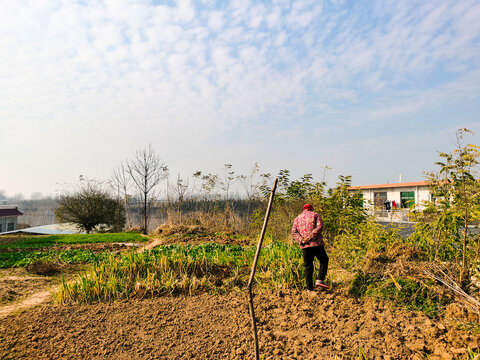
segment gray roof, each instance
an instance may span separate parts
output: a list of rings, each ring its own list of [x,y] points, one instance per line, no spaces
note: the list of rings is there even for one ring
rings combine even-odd
[[[49,235],[75,234],[84,234],[85,232],[79,229],[76,224],[68,223],[63,223],[61,224],[54,224],[41,226],[22,229],[1,233],[2,235],[9,234],[28,234]]]

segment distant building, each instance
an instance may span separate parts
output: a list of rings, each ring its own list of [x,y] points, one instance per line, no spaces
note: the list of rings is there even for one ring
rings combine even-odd
[[[15,206],[2,205],[0,208],[0,233],[16,230],[18,225],[18,216],[22,216],[24,214],[19,211],[17,207]]]
[[[62,223],[60,224],[53,224],[40,226],[21,229],[8,232],[8,234],[20,234],[25,235],[23,234],[34,235],[54,235],[77,234],[85,234],[85,232],[80,229],[76,224],[70,223]]]
[[[363,205],[367,210],[378,218],[390,221],[408,221],[408,213],[412,210],[419,210],[424,209],[423,202],[432,200],[431,194],[428,188],[428,182],[424,181],[412,182],[373,185],[353,186],[348,189],[351,191],[358,191],[362,194]]]

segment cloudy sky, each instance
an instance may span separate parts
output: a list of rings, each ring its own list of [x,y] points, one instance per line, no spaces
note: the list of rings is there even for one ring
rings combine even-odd
[[[326,178],[332,185],[339,174],[352,175],[354,185],[397,182],[401,172],[403,181],[423,180],[423,170],[433,170],[438,151],[452,150],[456,129],[464,127],[480,132],[480,2],[473,0],[436,1],[250,0],[221,1],[73,0],[2,0],[0,5],[0,187],[10,196],[22,192],[27,198],[35,190],[50,195],[77,181],[79,175],[99,179],[109,179],[113,168],[150,143],[171,170],[173,176],[191,177],[194,171],[221,172],[224,163],[231,163],[237,174],[246,173],[257,161],[263,172],[277,173],[279,169],[289,169],[295,177],[311,172],[320,181],[327,166]],[[467,141],[478,143],[478,134]]]

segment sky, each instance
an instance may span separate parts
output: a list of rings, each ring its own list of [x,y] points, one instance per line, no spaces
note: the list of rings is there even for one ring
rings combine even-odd
[[[221,173],[225,164],[231,164],[236,174],[247,174],[257,161],[262,172],[275,174],[282,169],[290,170],[294,179],[310,172],[318,180],[326,179],[332,187],[339,175],[352,175],[354,185],[376,184],[422,180],[424,171],[434,170],[439,151],[453,150],[456,129],[465,127],[477,134],[480,130],[480,4],[477,0],[448,1],[344,0],[198,1],[96,0],[2,0],[0,5],[0,188],[8,197],[21,192],[27,199],[32,193],[55,194],[78,181],[80,175],[92,179],[107,180],[113,169],[150,144],[169,168],[172,177],[191,178],[194,172]],[[479,144],[478,134],[466,138],[467,142]]]

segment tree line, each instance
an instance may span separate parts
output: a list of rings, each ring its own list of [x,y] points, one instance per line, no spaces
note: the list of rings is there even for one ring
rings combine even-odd
[[[220,210],[225,213],[228,208],[242,209],[254,227],[262,220],[262,203],[269,192],[272,176],[261,172],[257,163],[248,175],[236,175],[230,164],[224,164],[221,174],[195,172],[191,183],[178,175],[175,181],[170,180],[167,166],[150,146],[136,152],[133,157],[114,169],[111,179],[103,184],[84,181],[78,191],[61,195],[56,213],[59,219],[75,222],[87,232],[102,224],[117,230],[131,224],[130,217],[135,213],[140,213],[143,220],[142,232],[148,233],[148,219],[151,214],[165,208],[182,213],[192,211],[206,212]],[[450,152],[440,152],[437,170],[425,173],[433,198],[424,203],[422,208],[411,211],[410,216],[415,225],[415,232],[406,240],[431,260],[445,261],[454,260],[458,267],[461,280],[467,278],[472,267],[480,262],[480,236],[470,230],[480,222],[480,191],[479,172],[480,154],[479,147],[473,144],[465,144],[466,137],[473,134],[469,129],[459,129],[456,133],[456,148]],[[325,235],[333,243],[343,244],[346,262],[352,261],[347,254],[357,253],[362,254],[371,246],[382,247],[395,236],[377,227],[364,211],[360,194],[350,190],[351,176],[340,176],[334,187],[328,188],[325,181],[315,181],[310,173],[292,181],[290,172],[285,168],[277,174],[279,183],[269,230],[274,238],[288,238],[292,220],[297,214],[303,203],[310,202],[321,212],[325,223]],[[232,192],[232,184],[241,184],[246,193],[244,199],[235,198]],[[163,202],[159,201],[160,190],[159,185],[166,182],[166,196]],[[81,200],[85,202],[83,206],[75,207],[70,203]],[[84,195],[88,198],[96,200],[87,203]]]

